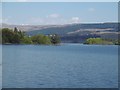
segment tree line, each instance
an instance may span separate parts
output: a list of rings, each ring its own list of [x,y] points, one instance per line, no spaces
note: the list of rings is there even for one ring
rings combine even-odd
[[[15,27],[13,30],[8,28],[4,28],[0,30],[0,35],[2,35],[2,42],[0,43],[5,44],[38,44],[51,45],[51,44],[55,45],[60,43],[61,42],[60,38],[57,34],[51,35],[46,35],[40,34],[32,36],[29,36],[24,33],[26,32],[21,32],[23,31],[19,30]]]

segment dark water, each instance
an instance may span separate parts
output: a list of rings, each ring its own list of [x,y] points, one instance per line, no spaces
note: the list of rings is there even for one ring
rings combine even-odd
[[[106,46],[98,45],[90,45],[70,44],[64,44],[66,45],[58,46],[49,46],[29,45],[3,45],[3,87],[6,88],[14,88],[18,87],[23,88],[114,88],[118,87],[118,47],[113,45]]]

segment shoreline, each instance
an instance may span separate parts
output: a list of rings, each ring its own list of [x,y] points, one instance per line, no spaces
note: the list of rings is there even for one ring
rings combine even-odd
[[[52,44],[48,44],[50,45],[44,44],[17,44],[7,43],[5,44],[0,44],[1,45],[31,45],[44,46],[61,46],[69,44],[70,45],[89,45],[92,46],[92,45],[96,46],[94,45],[98,46],[96,45],[107,46],[105,45],[109,46],[113,45],[118,46],[120,45],[114,44],[90,44],[78,43],[66,43],[54,44],[56,45]]]

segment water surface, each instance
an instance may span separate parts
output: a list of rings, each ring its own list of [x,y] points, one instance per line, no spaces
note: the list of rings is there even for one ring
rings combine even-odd
[[[118,86],[118,47],[114,45],[90,45],[70,44],[64,44],[60,46],[49,46],[29,45],[3,45],[3,87],[6,88],[14,88],[18,87],[23,88],[117,88]]]

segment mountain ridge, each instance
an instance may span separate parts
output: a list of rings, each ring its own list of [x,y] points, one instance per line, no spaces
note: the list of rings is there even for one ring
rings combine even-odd
[[[4,24],[3,23],[2,28],[11,28],[11,29],[15,27],[16,27],[21,30],[26,32],[26,34],[30,36],[40,34],[46,34],[44,35],[52,34],[56,34],[60,35],[62,42],[83,42],[88,38],[95,37],[99,37],[105,39],[118,39],[119,30],[118,27],[118,23],[112,22],[107,22],[105,23],[89,23],[81,24],[83,23],[73,24],[57,25],[10,25]]]

